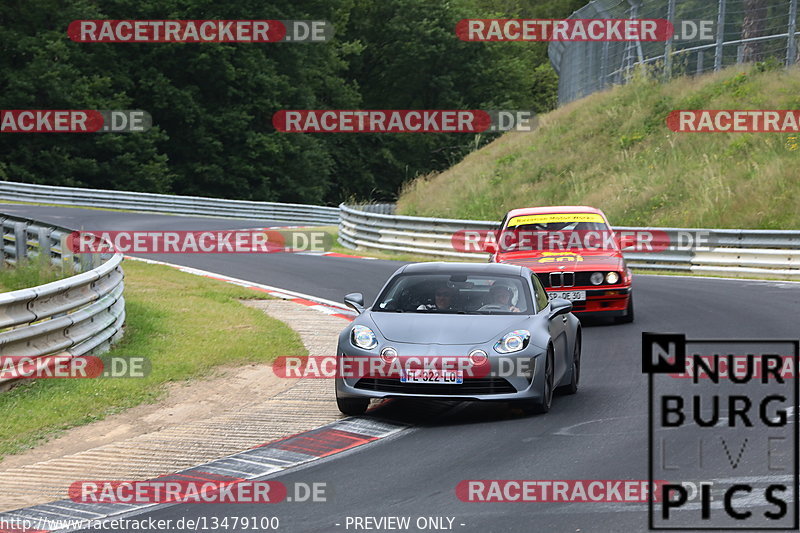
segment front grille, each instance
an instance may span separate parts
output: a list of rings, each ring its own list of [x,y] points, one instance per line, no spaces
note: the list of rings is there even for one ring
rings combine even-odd
[[[541,273],[536,273],[545,288],[577,287],[594,286],[590,281],[590,277],[593,272],[545,272]],[[603,287],[610,286],[604,280],[602,284],[596,287]],[[559,274],[563,275],[563,284],[559,284],[561,281]],[[608,271],[602,271],[605,276]],[[620,285],[619,281],[614,285]],[[552,284],[550,279],[554,278]]]
[[[549,286],[554,288],[567,287],[575,287],[576,277],[574,272],[565,272],[559,271],[557,272],[549,272]]]
[[[365,390],[391,393],[437,395],[450,395],[469,396],[495,394],[508,394],[518,392],[505,378],[490,377],[492,378],[465,378],[463,384],[459,385],[447,384],[417,384],[401,383],[399,379],[377,378],[362,378],[356,383],[355,388]]]

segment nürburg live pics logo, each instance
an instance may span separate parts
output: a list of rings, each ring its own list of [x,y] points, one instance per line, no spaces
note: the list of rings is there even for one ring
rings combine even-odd
[[[660,500],[649,499],[649,528],[656,530],[782,530],[798,528],[798,439],[796,421],[798,401],[798,340],[687,340],[683,334],[642,333],[643,372],[648,374],[649,481],[665,480]]]

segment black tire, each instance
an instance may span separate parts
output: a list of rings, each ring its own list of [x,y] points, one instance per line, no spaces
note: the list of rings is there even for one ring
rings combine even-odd
[[[581,352],[581,337],[579,331],[576,336],[571,372],[571,376],[570,383],[559,387],[558,392],[569,395],[574,394],[578,391],[579,380],[580,376]]]
[[[615,318],[615,323],[621,324],[626,323],[632,323],[634,320],[634,310],[633,297],[631,293],[625,315]]]
[[[337,394],[336,399],[337,407],[343,414],[351,416],[358,416],[364,414],[369,404],[369,399],[365,398],[340,398]]]
[[[545,361],[545,376],[541,400],[532,400],[520,402],[519,406],[526,414],[544,414],[550,411],[554,390],[554,351],[551,345],[549,346]]]

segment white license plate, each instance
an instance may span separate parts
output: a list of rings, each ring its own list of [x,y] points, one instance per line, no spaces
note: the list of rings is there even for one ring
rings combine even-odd
[[[401,369],[400,380],[403,383],[415,383],[454,384],[463,384],[463,371],[431,369]]]
[[[549,292],[548,294],[549,300],[553,300],[555,298],[561,298],[566,299],[572,301],[581,301],[586,300],[586,291],[559,291],[555,292]]]

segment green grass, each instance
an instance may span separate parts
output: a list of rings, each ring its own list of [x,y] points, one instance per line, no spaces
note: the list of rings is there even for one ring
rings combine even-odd
[[[498,220],[511,208],[548,205],[588,205],[602,208],[614,225],[786,229],[800,227],[800,181],[796,175],[800,164],[800,136],[794,134],[752,133],[675,133],[666,128],[665,119],[670,111],[680,109],[800,109],[800,68],[771,70],[757,64],[694,78],[680,78],[662,85],[640,74],[631,84],[586,97],[540,117],[538,130],[530,133],[510,132],[442,173],[419,178],[406,186],[399,199],[398,210],[400,214],[486,220]]]
[[[37,256],[35,258],[23,261],[19,264],[14,266],[6,265],[0,270],[0,292],[12,291],[44,284],[59,280],[74,274],[70,272],[65,272],[60,268],[50,263],[45,256]]]
[[[110,354],[122,356],[147,356],[152,364],[152,373],[146,378],[110,379],[60,379],[27,381],[0,395],[0,456],[22,452],[71,427],[89,423],[134,406],[155,401],[162,395],[168,383],[209,377],[221,365],[242,365],[253,362],[266,363],[281,355],[308,355],[297,334],[281,322],[258,310],[242,305],[238,299],[266,297],[260,293],[218,281],[187,274],[165,266],[126,261],[124,265],[127,320],[124,339]]]

